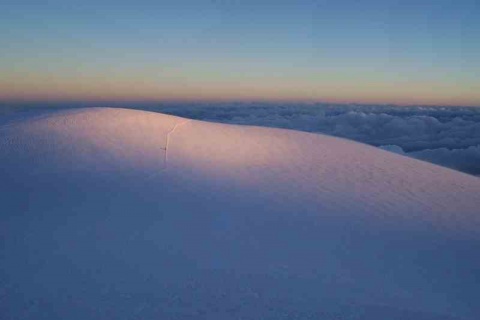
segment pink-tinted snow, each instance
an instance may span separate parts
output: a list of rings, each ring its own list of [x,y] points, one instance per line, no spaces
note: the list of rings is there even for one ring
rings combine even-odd
[[[148,112],[123,109],[92,108],[2,119],[0,126],[0,231],[2,242],[0,254],[0,315],[2,319],[302,319],[476,319],[480,312],[478,301],[480,294],[480,179],[468,175],[344,139],[286,130],[208,123]]]

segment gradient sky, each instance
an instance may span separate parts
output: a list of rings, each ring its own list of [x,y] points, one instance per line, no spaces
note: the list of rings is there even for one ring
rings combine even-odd
[[[0,101],[54,101],[59,100],[122,101],[187,100],[269,100],[458,105],[480,105],[480,2],[476,0],[394,1],[390,0],[342,1],[251,1],[247,0],[213,1],[78,1],[3,1],[0,6]]]

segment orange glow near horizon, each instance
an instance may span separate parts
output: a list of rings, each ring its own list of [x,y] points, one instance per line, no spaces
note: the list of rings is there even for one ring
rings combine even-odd
[[[133,6],[105,5],[87,1],[73,6],[47,3],[40,6],[16,1],[2,6],[0,24],[2,49],[0,53],[0,102],[125,101],[182,101],[217,102],[236,101],[358,103],[371,104],[480,106],[480,46],[478,40],[480,29],[478,6],[472,1],[438,4],[436,0],[421,6],[401,5],[396,1],[352,2],[348,5],[330,1],[308,1],[299,3],[281,4],[271,2],[213,1],[188,5],[177,3],[166,5],[162,2],[137,3]]]
[[[180,78],[174,81],[155,81],[138,77],[125,78],[89,77],[40,77],[33,75],[0,81],[0,100],[12,102],[25,102],[29,101],[42,102],[71,101],[116,101],[120,102],[139,101],[209,101],[214,102],[235,101],[312,102],[386,104],[409,105],[413,104],[434,105],[480,106],[480,91],[471,86],[439,83],[416,82],[406,83],[379,82],[372,79],[364,79],[362,83],[357,79],[309,79],[309,81],[296,79],[250,79],[231,79],[223,81],[219,79],[208,79],[204,80]]]

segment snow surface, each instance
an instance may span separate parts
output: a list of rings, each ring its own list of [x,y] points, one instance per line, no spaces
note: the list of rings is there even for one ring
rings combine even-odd
[[[233,124],[243,124],[292,129],[326,134],[349,139],[387,149],[393,145],[405,155],[475,175],[480,177],[480,108],[465,107],[370,105],[347,104],[335,105],[316,103],[301,104],[297,103],[228,103],[224,104],[178,103],[171,103],[158,106],[138,106],[150,110],[193,119]]]
[[[374,319],[478,319],[480,312],[480,179],[465,174],[344,139],[287,130],[209,123],[149,112],[123,109],[90,108],[2,117],[0,121],[0,319]]]

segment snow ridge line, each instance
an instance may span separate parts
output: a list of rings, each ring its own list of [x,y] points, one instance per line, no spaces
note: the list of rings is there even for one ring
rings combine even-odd
[[[181,126],[191,121],[191,119],[185,119],[184,121],[177,123],[174,126],[167,134],[166,137],[166,141],[165,148],[162,148],[165,150],[164,161],[164,170],[166,170],[168,166],[168,151],[170,139],[170,135],[173,134],[176,129]]]

